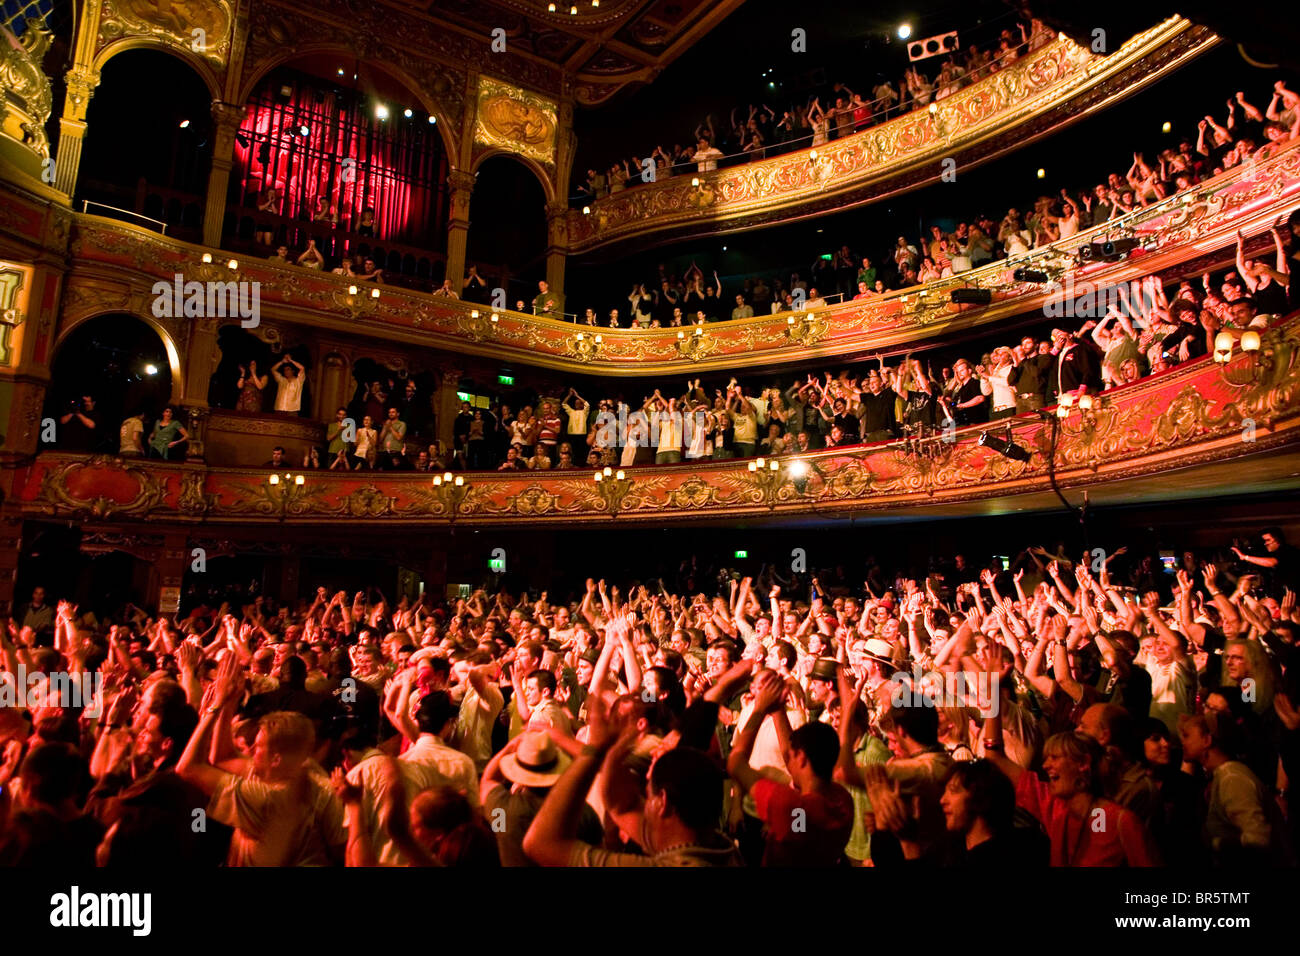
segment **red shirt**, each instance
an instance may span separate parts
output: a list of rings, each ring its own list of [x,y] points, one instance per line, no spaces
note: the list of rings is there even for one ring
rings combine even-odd
[[[1157,866],[1158,862],[1152,849],[1146,829],[1135,814],[1106,799],[1097,799],[1085,818],[1071,812],[1066,803],[1051,794],[1049,784],[1030,771],[1024,771],[1016,783],[1017,804],[1038,819],[1051,839],[1051,866]]]
[[[763,866],[828,866],[836,864],[841,858],[852,831],[855,809],[851,795],[845,788],[837,784],[822,792],[805,793],[767,778],[762,778],[754,784],[751,793],[755,801],[757,814],[766,824],[767,838],[763,861]]]

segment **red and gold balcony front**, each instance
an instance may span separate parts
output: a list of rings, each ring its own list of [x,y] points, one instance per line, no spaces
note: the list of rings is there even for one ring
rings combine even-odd
[[[239,260],[236,278],[259,283],[263,316],[267,318],[583,374],[637,376],[792,363],[906,347],[1038,309],[1063,295],[1040,284],[1015,281],[1017,267],[1045,271],[1058,282],[1102,286],[1126,282],[1231,247],[1238,229],[1254,236],[1300,204],[1300,143],[1252,167],[1232,169],[1211,181],[1127,216],[1011,260],[1005,260],[926,285],[819,310],[809,322],[805,313],[785,313],[682,329],[599,329],[387,287],[380,287],[262,260]],[[123,224],[88,216],[78,216],[72,246],[75,266],[67,281],[59,336],[80,322],[103,312],[148,308],[154,283],[199,270],[205,250]],[[1138,239],[1142,250],[1119,262],[1079,266],[1074,259],[1078,247],[1096,239],[1120,237]],[[988,289],[993,296],[990,306],[958,306],[949,301],[952,290],[965,287]],[[179,322],[176,341],[184,341]]]
[[[1261,347],[1220,365],[1210,357],[1098,396],[1087,410],[1073,407],[1064,415],[1012,419],[1012,440],[1029,454],[1022,462],[979,443],[981,433],[1005,437],[1004,424],[960,431],[949,441],[929,439],[919,448],[896,444],[820,451],[753,468],[744,460],[625,469],[623,481],[596,480],[592,472],[458,473],[449,482],[428,474],[306,471],[288,466],[281,473],[50,453],[40,455],[23,473],[14,505],[23,516],[98,523],[145,522],[177,526],[276,523],[313,525],[346,522],[379,526],[423,526],[606,522],[696,522],[740,516],[843,516],[862,513],[967,514],[1050,507],[1055,498],[1049,474],[1062,489],[1087,489],[1095,503],[1200,495],[1230,486],[1235,494],[1295,487],[1300,461],[1300,315],[1263,334]]]
[[[1014,150],[1154,82],[1219,41],[1211,32],[1176,16],[1132,38],[1110,55],[1097,55],[1063,37],[932,105],[853,135],[762,161],[638,185],[590,204],[588,213],[570,212],[568,224],[569,251],[580,254],[634,237],[656,241],[730,232],[800,219],[880,199],[939,179],[947,159],[965,169]]]

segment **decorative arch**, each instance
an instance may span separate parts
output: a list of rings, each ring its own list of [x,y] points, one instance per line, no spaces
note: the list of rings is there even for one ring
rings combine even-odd
[[[481,153],[476,155],[469,170],[469,174],[475,174],[486,160],[499,156],[504,156],[519,163],[532,172],[542,186],[546,205],[556,202],[554,183],[551,176],[543,165],[532,159],[499,147],[488,147]]]
[[[235,105],[245,107],[260,83],[275,69],[314,54],[337,54],[353,60],[357,52],[342,44],[324,42],[299,46],[263,60],[245,76],[239,88]],[[458,144],[452,129],[453,122],[438,100],[429,96],[421,85],[406,71],[391,63],[362,60],[364,64],[383,73],[400,84],[415,97],[424,110],[437,118],[436,126],[448,157],[454,159],[458,154]]]
[[[167,53],[189,66],[196,73],[206,86],[213,101],[220,101],[222,97],[222,78],[209,61],[173,44],[148,36],[133,36],[111,42],[96,53],[93,63],[94,70],[101,74],[106,62],[121,54],[136,49],[145,49]]]
[[[184,370],[180,352],[173,331],[149,313],[121,307],[108,306],[89,310],[71,318],[65,316],[60,323],[60,329],[50,353],[51,365],[61,349],[73,332],[90,321],[106,315],[128,315],[146,324],[157,334],[163,345],[169,366],[172,386],[169,402],[173,404],[181,404],[186,397]]]

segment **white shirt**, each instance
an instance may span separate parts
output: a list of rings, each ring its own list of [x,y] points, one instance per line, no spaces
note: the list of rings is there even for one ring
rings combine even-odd
[[[292,378],[282,375],[277,369],[273,373],[278,385],[275,402],[275,410],[285,412],[299,412],[301,408],[302,393],[305,380],[303,375],[299,374]]]
[[[997,411],[1015,407],[1017,394],[1015,389],[1010,386],[1007,381],[1010,372],[1014,366],[1010,364],[1004,368],[990,371],[987,379],[992,388],[992,402],[993,410]]]
[[[750,767],[764,777],[786,784],[791,782],[783,757],[774,721],[770,714],[763,717],[755,739],[749,762]],[[786,709],[792,731],[806,722],[806,715],[802,709]],[[736,727],[744,729],[753,711],[752,703],[745,703],[738,717]],[[751,794],[746,794],[744,801],[745,813],[757,817],[756,805]]]
[[[468,685],[460,704],[455,735],[456,747],[473,760],[477,771],[481,772],[492,756],[491,736],[496,719],[504,707],[504,696],[495,684],[488,683],[485,696],[480,696],[472,685]]]
[[[586,435],[588,428],[587,419],[590,406],[585,404],[580,410],[565,403],[561,406],[566,413],[568,421],[567,428],[567,433],[571,435]]]
[[[697,171],[702,172],[714,171],[718,168],[717,164],[717,160],[725,155],[715,147],[709,146],[704,149],[698,150],[692,157],[697,163]]]

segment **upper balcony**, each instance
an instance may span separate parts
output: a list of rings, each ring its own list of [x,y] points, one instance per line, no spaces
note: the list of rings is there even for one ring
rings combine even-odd
[[[802,219],[875,201],[940,180],[947,159],[966,169],[1007,153],[1074,122],[1160,79],[1219,41],[1213,33],[1176,16],[1132,38],[1109,56],[1096,55],[1063,36],[995,73],[921,109],[846,137],[763,161],[638,184],[571,212],[567,222],[570,253],[601,251],[634,238],[652,243],[731,232]]]

